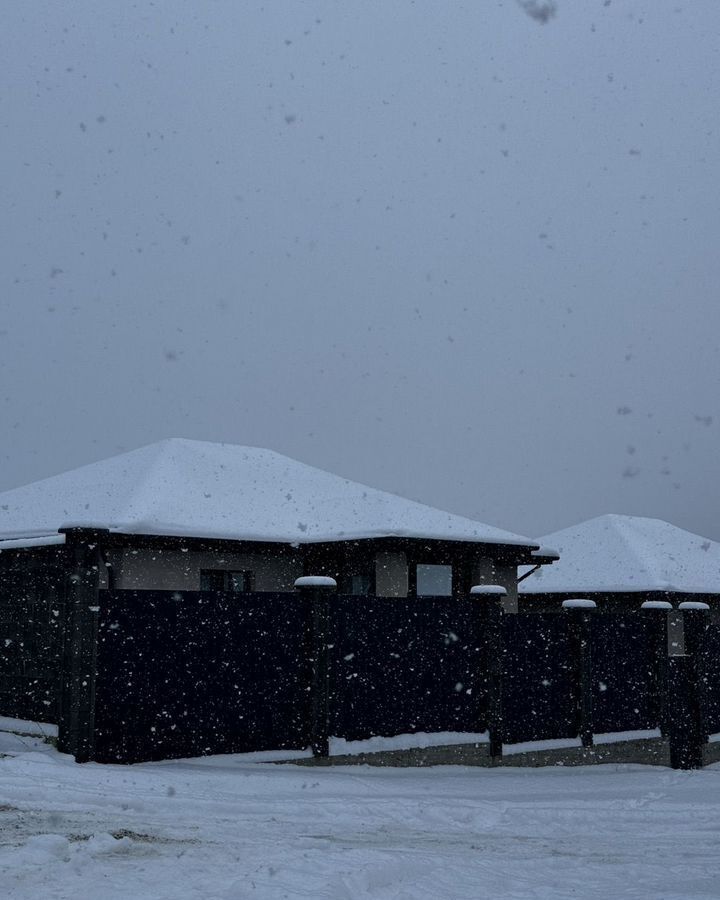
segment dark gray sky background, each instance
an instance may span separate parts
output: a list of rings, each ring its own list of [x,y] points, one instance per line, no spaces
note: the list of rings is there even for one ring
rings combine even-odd
[[[536,536],[604,512],[657,516],[720,541],[720,294],[720,5],[716,1],[557,0],[557,15],[542,25],[515,2],[336,0],[159,0],[131,5],[108,0],[5,3],[0,48],[0,197],[0,491],[172,435],[266,446],[331,471],[505,528]]]

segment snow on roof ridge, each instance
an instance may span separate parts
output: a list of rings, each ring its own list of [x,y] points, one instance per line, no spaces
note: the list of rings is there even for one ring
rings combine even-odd
[[[652,536],[640,528],[641,523],[647,523],[654,531],[656,537],[660,537],[663,532],[669,538],[676,533],[691,542],[695,539],[704,543],[707,539],[660,519],[645,517],[625,517],[629,520],[623,524],[630,545],[636,557],[644,564],[650,578],[654,580],[659,590],[675,590],[675,579],[660,579],[652,574],[657,568],[656,562],[657,556]],[[685,561],[676,558],[670,550],[666,549],[663,557],[678,567],[680,576],[678,582],[682,581],[682,575],[684,571]],[[720,577],[717,588],[720,592]]]
[[[143,505],[142,500],[151,482],[151,476],[156,473],[165,460],[167,448],[182,439],[169,438],[136,449],[128,453],[139,455],[144,451],[155,450],[143,472],[143,474],[134,485],[124,507],[127,521],[133,521],[129,511],[136,509],[141,512]],[[143,516],[138,516],[142,520]]]
[[[2,494],[10,501],[10,511],[0,512],[0,535],[61,526],[65,521],[103,523],[111,529],[133,533],[168,534],[246,540],[271,540],[299,542],[398,536],[537,547],[531,539],[357,482],[265,448],[181,438],[166,438]]]
[[[524,536],[506,531],[449,511],[438,508],[384,489],[374,487],[339,474],[333,473],[312,464],[301,461],[272,449],[253,445],[236,444],[229,442],[215,442],[181,438],[167,438],[138,449],[148,449],[154,446],[176,444],[213,449],[224,447],[250,452],[259,459],[265,457],[290,462],[312,470],[324,476],[330,476],[351,486],[360,487],[384,498],[399,500],[407,504],[412,504],[416,508],[446,515],[448,520],[463,520],[475,526],[484,527],[496,532],[505,534],[509,537],[524,538]],[[536,546],[534,541],[528,539],[528,546]],[[163,454],[158,461],[165,459]]]
[[[639,572],[646,577],[648,583],[659,583],[653,569],[655,568],[652,554],[648,552],[646,537],[638,527],[638,523],[630,517],[610,514],[610,518],[617,534],[628,549],[628,555],[637,560]],[[660,522],[660,520],[645,520],[649,521]]]
[[[656,533],[663,532],[670,537],[674,533],[681,534],[688,538],[696,538],[701,541],[707,540],[701,536],[661,519],[654,517],[634,516],[615,514],[607,514],[596,519],[610,519],[617,532],[628,546],[633,555],[643,564],[647,572],[651,575],[655,565],[656,557],[653,546],[649,544],[650,536],[642,529],[641,524],[648,524]]]
[[[612,514],[595,517],[540,538],[542,543],[549,542],[559,545],[560,561],[547,571],[533,574],[520,584],[520,591],[526,593],[581,591],[605,591],[610,592],[647,590],[698,593],[720,593],[720,544],[658,518]]]

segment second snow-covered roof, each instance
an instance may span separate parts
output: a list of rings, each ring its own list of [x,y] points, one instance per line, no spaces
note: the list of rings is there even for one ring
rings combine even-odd
[[[560,561],[533,574],[519,584],[521,593],[663,591],[697,593],[720,593],[720,544],[689,532],[657,519],[616,515],[604,515],[540,538],[540,542],[558,548]]]
[[[533,540],[347,480],[265,449],[178,439],[169,439],[0,494],[0,540],[51,533],[63,526],[103,527],[127,533],[302,543],[393,536],[503,544],[537,547]]]

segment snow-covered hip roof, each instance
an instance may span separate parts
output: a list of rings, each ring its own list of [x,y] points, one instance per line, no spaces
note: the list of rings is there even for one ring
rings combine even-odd
[[[301,543],[395,536],[537,547],[530,539],[359,484],[264,449],[179,439],[169,439],[0,494],[0,540],[52,533],[62,526],[103,527],[125,533]]]
[[[604,515],[540,538],[542,545],[549,544],[558,549],[560,561],[533,574],[520,583],[519,590],[524,594],[555,592],[595,592],[662,591],[696,593],[720,593],[720,544],[681,529],[658,519],[617,515]]]

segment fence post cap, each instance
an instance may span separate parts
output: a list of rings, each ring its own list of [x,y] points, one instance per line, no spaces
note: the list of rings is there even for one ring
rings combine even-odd
[[[297,589],[309,588],[332,589],[337,589],[337,583],[334,578],[326,576],[303,576],[296,579],[293,586]]]
[[[697,601],[684,601],[679,604],[678,607],[679,610],[694,610],[707,611],[711,608],[708,603]]]
[[[661,610],[663,611],[672,610],[672,605],[669,601],[653,600],[647,600],[642,603],[640,609],[643,610]]]
[[[595,601],[587,598],[571,598],[562,601],[562,609],[596,609],[597,605]]]
[[[507,589],[500,585],[476,585],[470,588],[470,594],[474,596],[482,595],[491,596],[507,596]]]

